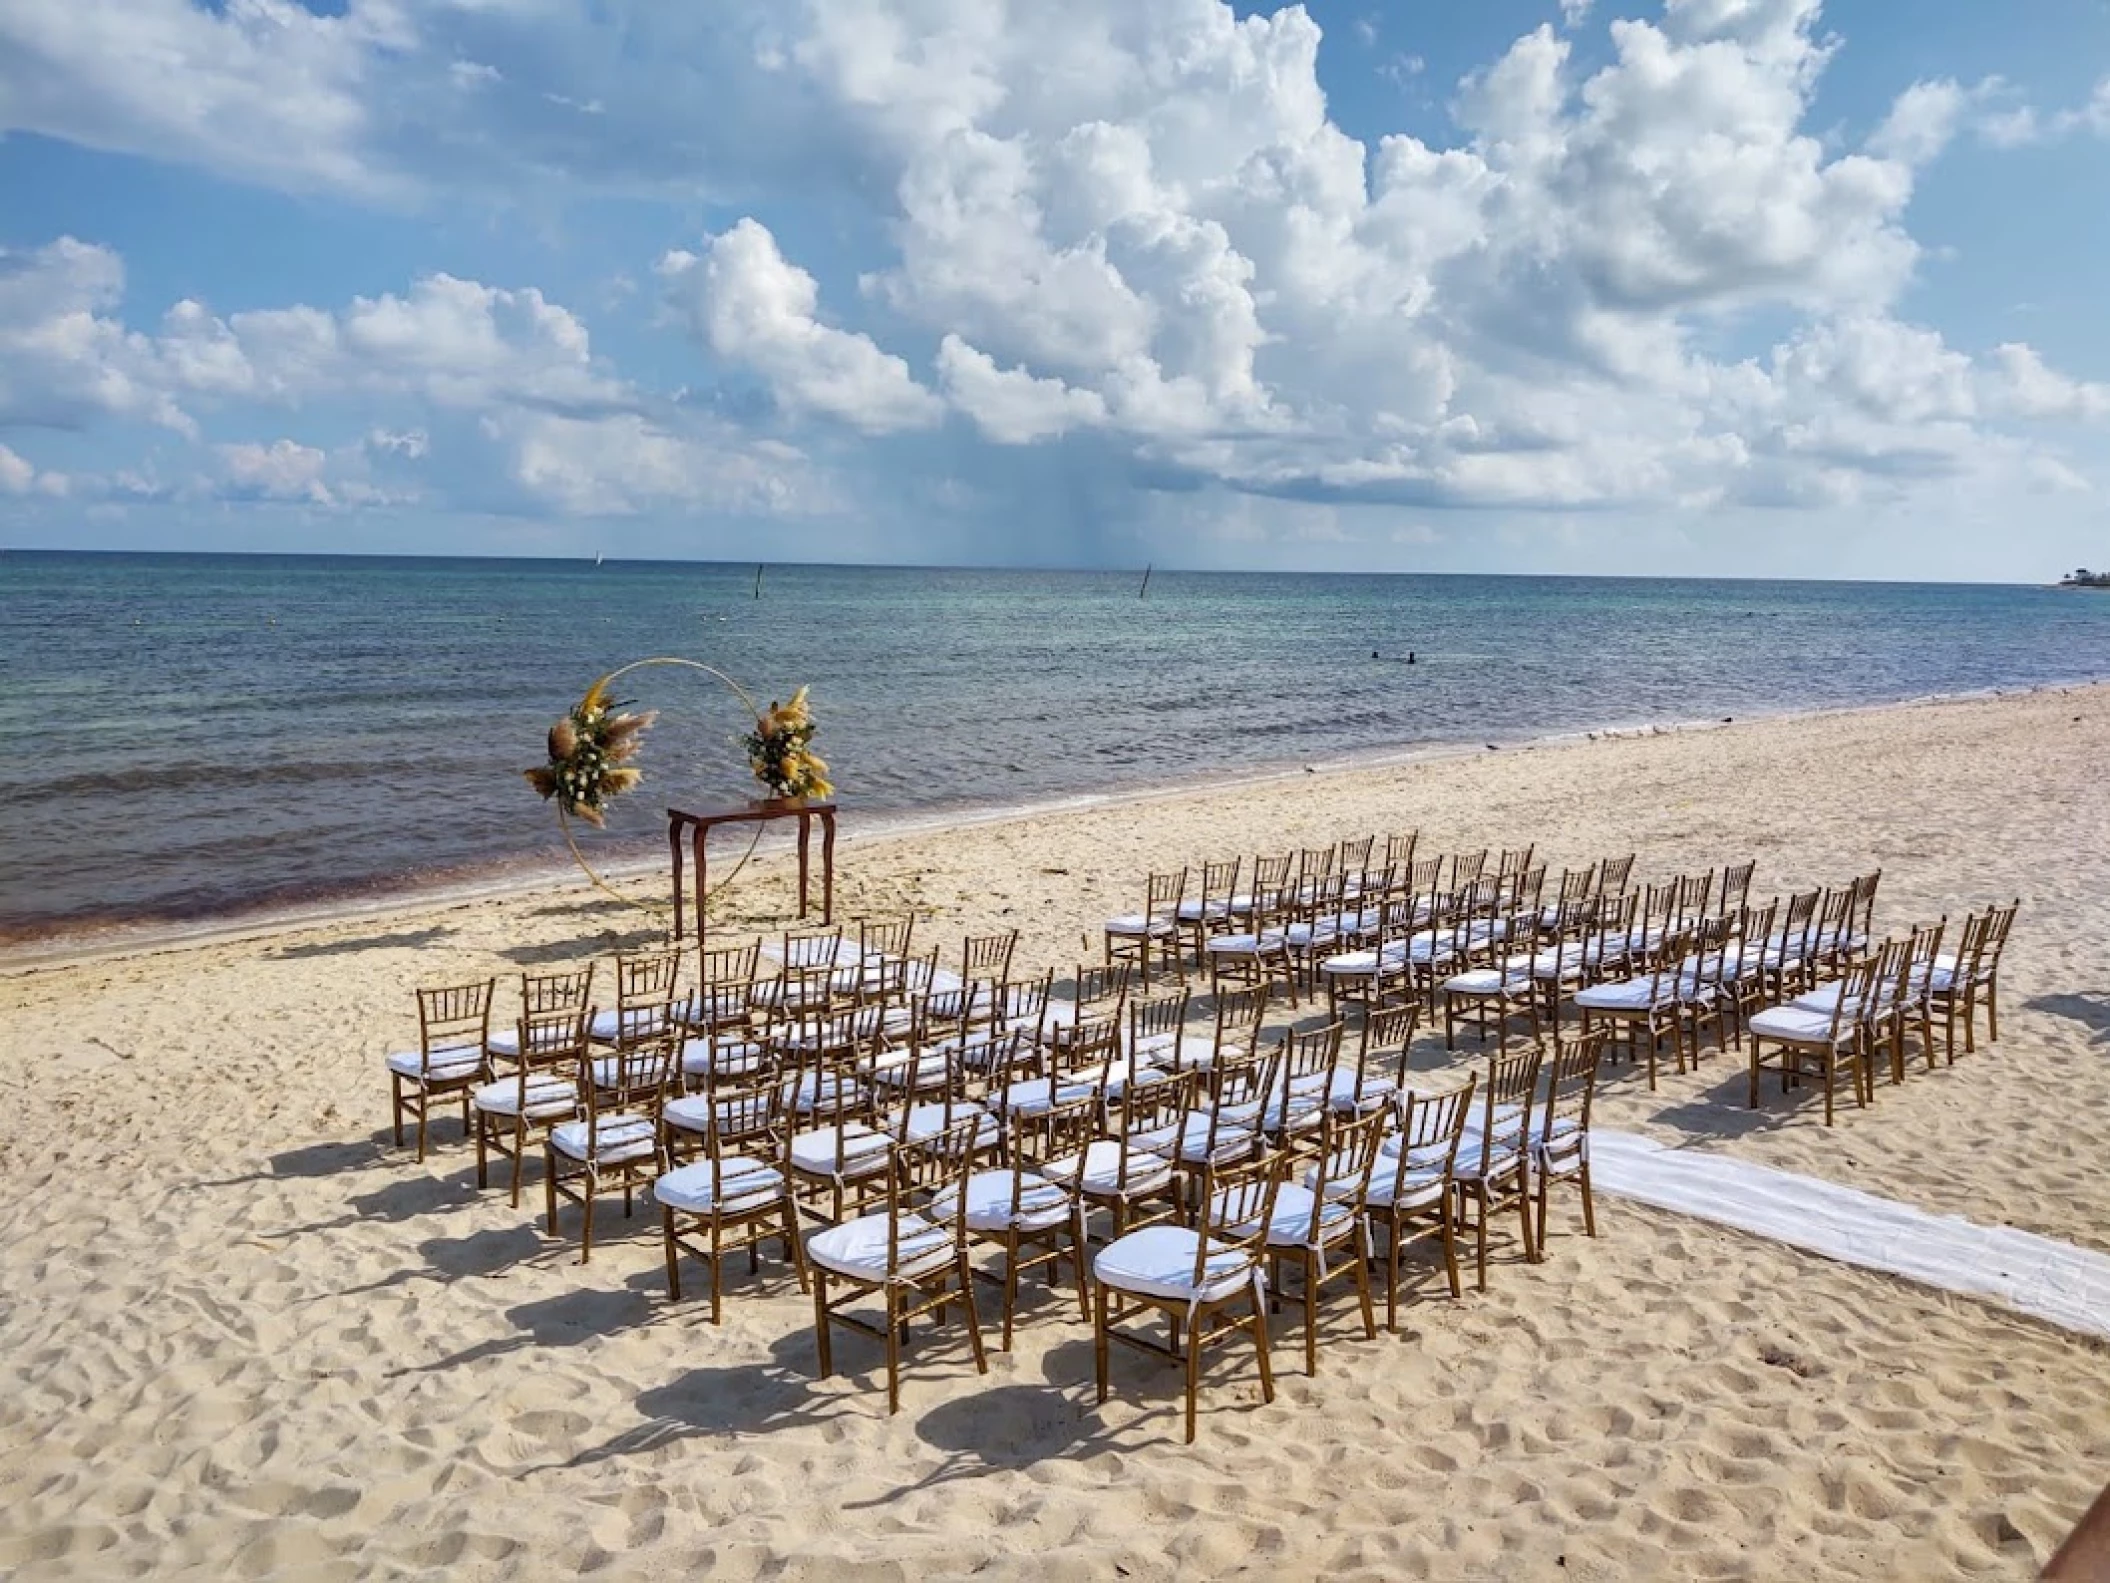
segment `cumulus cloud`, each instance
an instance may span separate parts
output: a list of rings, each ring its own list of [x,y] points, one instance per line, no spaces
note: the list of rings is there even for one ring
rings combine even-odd
[[[696,334],[720,357],[758,372],[779,400],[793,408],[839,419],[872,434],[931,425],[940,417],[943,405],[913,378],[904,359],[881,351],[869,336],[825,325],[817,319],[818,287],[810,273],[786,261],[768,229],[749,217],[709,241],[702,256],[673,250],[658,265],[672,302],[683,312]]]

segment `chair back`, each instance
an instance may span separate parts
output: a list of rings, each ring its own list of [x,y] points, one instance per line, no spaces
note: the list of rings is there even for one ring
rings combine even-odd
[[[1243,864],[1239,857],[1222,861],[1206,862],[1202,865],[1198,896],[1184,910],[1189,923],[1205,934],[1227,930]]]
[[[738,1193],[727,1194],[722,1169],[725,1162],[743,1154],[770,1163],[781,1153],[786,1129],[786,1093],[781,1085],[772,1083],[750,1088],[729,1090],[713,1096],[707,1112],[706,1133],[706,1156],[710,1160],[714,1203],[722,1203]]]
[[[1252,1158],[1209,1163],[1203,1170],[1199,1197],[1198,1230],[1191,1286],[1198,1291],[1249,1268],[1256,1274],[1271,1224],[1278,1187],[1287,1172],[1287,1158],[1280,1153],[1271,1153]]]
[[[1344,839],[1336,844],[1335,870],[1343,876],[1347,893],[1352,896],[1361,894],[1371,867],[1375,838],[1374,834],[1365,834],[1356,837]]]
[[[578,969],[521,976],[521,1007],[524,1015],[572,1011],[584,1007],[590,1000],[595,963],[590,962]]]
[[[1373,1004],[1366,1013],[1357,1045],[1348,1110],[1359,1115],[1382,1105],[1404,1083],[1411,1044],[1417,1032],[1422,1009],[1419,999],[1388,999]]]
[[[889,1143],[885,1178],[888,1231],[887,1276],[895,1280],[903,1268],[946,1246],[964,1258],[967,1241],[967,1182],[976,1165],[977,1133],[981,1117],[968,1116],[916,1143]]]
[[[1117,1006],[1080,1017],[1072,1024],[1051,1029],[1047,1044],[1047,1065],[1051,1075],[1061,1076],[1103,1065],[1113,1060],[1120,1052],[1122,1025],[1121,1009]]]
[[[1133,976],[1133,965],[1124,961],[1110,966],[1098,965],[1079,966],[1074,976],[1074,992],[1071,999],[1080,1018],[1092,1009],[1102,1009],[1111,1004],[1117,1013],[1128,996]]]
[[[1177,870],[1150,873],[1147,878],[1144,917],[1152,922],[1170,922],[1176,920],[1180,904],[1185,896],[1190,871],[1183,867]]]
[[[1175,995],[1152,1001],[1131,1002],[1127,1009],[1127,1036],[1126,1053],[1131,1062],[1160,1049],[1167,1049],[1176,1056],[1191,1004],[1191,993],[1183,989]]]
[[[1527,844],[1524,848],[1501,850],[1497,862],[1497,877],[1506,877],[1523,873],[1532,867],[1536,844]]]
[[[1476,1073],[1467,1072],[1463,1081],[1437,1089],[1402,1088],[1395,1100],[1394,1115],[1400,1146],[1387,1168],[1393,1171],[1391,1203],[1407,1201],[1407,1177],[1440,1169],[1444,1191],[1436,1200],[1448,1214],[1448,1186],[1455,1172],[1457,1154],[1471,1115],[1479,1078]]]
[[[1000,991],[994,1022],[996,1028],[1004,1032],[1027,1031],[1036,1042],[1041,1038],[1046,1025],[1048,1008],[1052,995],[1054,974],[1052,968],[1036,979],[1026,979],[1004,984]]]
[[[1540,1135],[1543,1146],[1560,1154],[1579,1154],[1586,1150],[1595,1090],[1610,1032],[1600,1025],[1557,1049],[1545,1086]]]
[[[1721,870],[1715,894],[1715,910],[1720,915],[1733,915],[1747,905],[1756,860],[1726,866]]]
[[[1336,1227],[1335,1237],[1358,1232],[1360,1214],[1391,1116],[1384,1108],[1364,1114],[1346,1117],[1329,1112],[1323,1121],[1318,1155],[1309,1184],[1313,1192],[1311,1213],[1304,1240],[1308,1247],[1325,1241],[1325,1209],[1329,1204],[1347,1202],[1358,1212]]]
[[[1098,1094],[1073,1097],[1053,1099],[1048,1105],[1019,1114],[1008,1123],[1007,1145],[1010,1156],[1018,1170],[1032,1169],[1053,1160],[1080,1157],[1099,1135],[1105,1114]]]
[[[489,1041],[489,1020],[496,979],[490,979],[453,986],[423,987],[416,990],[420,1030],[421,1065],[428,1066],[437,1057],[465,1050],[484,1051]]]
[[[1415,831],[1391,834],[1386,837],[1384,853],[1385,864],[1388,869],[1405,869],[1413,865],[1419,832]]]
[[[1620,856],[1600,859],[1596,865],[1597,873],[1597,894],[1601,896],[1623,894],[1629,886],[1635,861],[1635,854],[1631,852]]]
[[[787,929],[782,936],[779,959],[786,972],[831,971],[841,964],[844,956],[843,928],[837,927],[803,930]]]
[[[588,1159],[598,1159],[605,1127],[646,1117],[656,1125],[662,1108],[674,1084],[680,1045],[679,1037],[669,1030],[616,1046],[612,1053],[597,1057],[582,1051],[580,1084],[588,1123]]]
[[[1253,891],[1278,890],[1290,884],[1295,858],[1291,853],[1273,856],[1256,855],[1251,866],[1251,887]]]
[[[864,918],[858,920],[858,955],[863,964],[870,965],[879,960],[904,957],[908,954],[913,936],[916,915],[913,909],[898,919],[879,920]]]
[[[1283,1066],[1282,1086],[1285,1093],[1305,1094],[1326,1092],[1339,1057],[1345,1030],[1344,1021],[1336,1019],[1319,1027],[1306,1030],[1286,1029],[1279,1044]]]
[[[1882,873],[1880,868],[1856,877],[1851,886],[1852,895],[1851,914],[1849,922],[1850,931],[1865,939],[1873,937],[1873,911]]]
[[[518,1059],[523,1079],[530,1073],[560,1073],[569,1079],[576,1063],[588,1046],[592,1007],[582,1006],[524,1013],[518,1023]]]
[[[1907,940],[1908,960],[1898,988],[1900,1002],[1915,1002],[1924,994],[1947,931],[1947,919],[1945,915],[1933,923],[1914,926]]]
[[[2017,898],[2004,906],[1996,906],[1989,911],[1981,950],[1972,969],[1974,977],[1981,983],[1991,982],[1997,975],[1999,964],[2021,903]]]
[[[1012,929],[986,935],[965,937],[962,949],[962,981],[968,983],[979,982],[994,985],[1008,982],[1013,954],[1019,939],[1019,930]]]
[[[706,1034],[747,1023],[752,1013],[751,996],[755,985],[759,961],[759,941],[740,945],[699,949],[697,989],[690,1000],[686,1019],[692,1027]]]
[[[1497,1158],[1512,1150],[1520,1152],[1532,1136],[1532,1120],[1545,1048],[1536,1041],[1529,1041],[1493,1052],[1486,1061],[1487,1081],[1483,1090],[1479,1167],[1482,1177],[1493,1175]]]

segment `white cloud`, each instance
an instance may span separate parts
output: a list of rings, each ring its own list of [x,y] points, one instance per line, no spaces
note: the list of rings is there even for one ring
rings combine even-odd
[[[115,255],[67,242],[0,276],[0,423],[149,422],[184,432],[237,405],[288,411],[352,401],[363,465],[396,481],[493,472],[517,505],[595,513],[722,497],[754,510],[811,509],[830,487],[802,482],[841,431],[903,446],[1083,447],[1110,470],[1260,500],[1519,510],[1685,510],[1757,502],[1860,506],[1966,480],[2082,477],[2037,425],[2105,417],[2105,388],[2059,372],[2027,346],[1976,355],[1901,315],[1922,256],[1906,221],[1919,173],[1960,137],[1999,143],[2110,129],[2110,84],[2079,110],[2037,112],[1996,78],[1905,83],[1858,147],[1812,113],[1833,50],[1814,0],[1671,0],[1570,46],[1591,8],[1576,0],[1455,86],[1452,137],[1352,139],[1328,115],[1317,24],[1301,7],[1240,17],[1218,0],[1077,0],[1063,7],[939,0],[672,8],[597,21],[562,7],[355,0],[342,17],[280,16],[276,0],[239,0],[222,12],[137,0],[142,43],[112,38],[113,0],[18,1],[0,16],[0,120],[106,147],[138,148],[254,181],[392,196],[468,186],[667,193],[753,215],[660,263],[662,289],[710,377],[750,377],[774,399],[757,428],[805,443],[790,456],[608,366],[578,314],[535,291],[431,274],[394,295],[223,314],[185,301],[147,330],[123,323]],[[767,195],[791,187],[854,240],[854,289],[838,256],[785,257]],[[355,471],[328,439],[303,432],[333,491]],[[169,87],[197,75],[195,103]]]
[[[940,418],[943,404],[914,380],[904,359],[881,351],[869,336],[824,325],[817,320],[818,287],[811,274],[784,259],[768,229],[752,219],[744,219],[709,241],[702,257],[681,251],[669,252],[658,265],[672,301],[713,353],[760,373],[780,402],[800,410],[840,419],[871,434],[928,426]]]
[[[221,444],[215,447],[233,493],[274,500],[299,500],[319,505],[334,505],[335,499],[323,478],[329,460],[322,450],[282,438],[268,445],[252,443]]]
[[[33,495],[62,498],[72,491],[73,481],[66,475],[40,469],[6,445],[0,443],[0,495],[19,497]]]
[[[1019,369],[999,369],[992,358],[967,345],[957,335],[947,335],[941,344],[937,361],[941,384],[949,401],[972,419],[986,436],[1004,444],[1030,443],[1103,422],[1106,416],[1106,403],[1096,391],[1072,389],[1056,378],[1037,378]]]

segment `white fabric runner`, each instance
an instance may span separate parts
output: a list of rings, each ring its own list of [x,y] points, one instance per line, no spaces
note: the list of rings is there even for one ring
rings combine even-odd
[[[1590,1146],[1593,1185],[1611,1194],[1773,1239],[1844,1263],[1895,1274],[1944,1290],[1989,1300],[2076,1332],[2110,1337],[2110,1256],[2026,1232],[1931,1213],[1849,1187],[1700,1150],[1670,1148],[1641,1135],[1593,1129]]]

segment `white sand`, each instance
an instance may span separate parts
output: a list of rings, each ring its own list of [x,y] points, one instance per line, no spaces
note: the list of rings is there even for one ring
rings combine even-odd
[[[388,1145],[382,1055],[412,1035],[411,986],[597,954],[645,938],[650,924],[567,887],[160,951],[142,950],[0,978],[0,1260],[0,1567],[15,1576],[544,1574],[835,1576],[852,1559],[881,1575],[1334,1573],[1506,1578],[2027,1576],[2110,1475],[2110,1349],[2056,1328],[1609,1197],[1593,1244],[1569,1218],[1543,1267],[1503,1250],[1486,1296],[1416,1298],[1397,1337],[1364,1342],[1337,1305],[1315,1382],[1284,1343],[1276,1404],[1262,1408],[1245,1363],[1212,1372],[1197,1447],[1179,1445],[1176,1373],[1120,1357],[1113,1402],[1094,1405],[1089,1331],[1049,1301],[979,1379],[957,1334],[918,1334],[899,1417],[887,1418],[876,1346],[839,1341],[849,1378],[814,1380],[811,1309],[778,1266],[730,1279],[724,1327],[665,1299],[655,1221],[641,1215],[579,1267],[574,1213],[559,1240],[475,1181],[454,1121],[425,1167]],[[1147,867],[1419,825],[1432,847],[1536,842],[1554,865],[1637,848],[1643,876],[1755,856],[1765,895],[1883,865],[1882,926],[2022,894],[1999,1047],[1893,1089],[1828,1132],[1810,1101],[1747,1109],[1733,1056],[1648,1091],[1620,1066],[1601,1101],[1602,1124],[1834,1180],[1930,1209],[2110,1250],[2110,788],[2110,689],[2088,689],[1500,753],[1106,807],[843,848],[843,914],[926,909],[932,939],[1017,923],[1035,965],[1074,963],[1104,916],[1135,903]],[[742,878],[724,928],[782,926],[789,865],[773,857]]]

